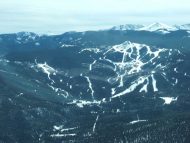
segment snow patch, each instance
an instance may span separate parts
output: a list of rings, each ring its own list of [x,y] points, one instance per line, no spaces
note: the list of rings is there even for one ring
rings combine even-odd
[[[93,126],[93,134],[95,132],[97,121],[98,123],[99,115],[97,115],[95,122]]]
[[[159,97],[165,101],[164,104],[171,104],[173,102],[177,101],[178,97],[174,98],[175,97]]]
[[[74,47],[74,45],[64,44],[62,44],[61,47],[62,48]]]
[[[94,90],[93,90],[91,81],[89,77],[85,76],[85,78],[86,78],[89,85],[89,88],[91,92],[92,99],[94,99]]]
[[[150,76],[152,77],[152,81],[153,91],[155,92],[159,91],[158,90],[157,86],[156,81],[153,74]]]
[[[57,72],[54,68],[50,66],[45,62],[44,64],[35,62],[37,63],[37,68],[41,69],[44,73],[48,75],[48,79],[52,80],[51,79],[50,76],[51,74],[55,74]]]
[[[74,100],[71,102],[67,104],[74,104],[81,108],[85,107],[83,106],[87,106],[100,105],[102,103],[106,102],[104,101],[99,101],[95,100],[91,101],[83,100]]]
[[[149,120],[140,120],[138,114],[137,116],[137,120],[132,121],[128,124],[135,124],[141,122],[145,122]]]
[[[76,136],[75,132],[74,134],[64,134],[56,133],[58,134],[53,134],[49,136],[52,137],[71,137]]]
[[[179,30],[175,27],[174,27],[161,23],[154,23],[152,24],[151,24],[140,29],[138,30],[143,31],[157,32],[156,31],[160,32],[164,34],[169,33],[169,31],[174,31]]]
[[[131,86],[122,92],[119,93],[111,97],[114,98],[119,97],[131,92],[135,90],[140,84],[144,83],[144,81],[148,78],[146,77],[141,77],[139,78],[133,82],[132,82]]]

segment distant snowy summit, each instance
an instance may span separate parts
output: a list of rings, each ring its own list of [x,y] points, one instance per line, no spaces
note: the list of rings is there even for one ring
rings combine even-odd
[[[176,25],[174,26],[180,30],[190,30],[190,24],[185,24],[183,25]]]
[[[155,23],[151,24],[142,28],[141,28],[137,30],[144,31],[156,32],[165,34],[166,33],[170,33],[170,31],[177,31],[178,29],[176,27],[167,25],[162,23]]]
[[[121,25],[112,27],[111,30],[124,30],[122,31],[127,30],[137,30],[144,27],[144,25],[132,24],[127,24],[125,25]]]
[[[162,23],[154,23],[152,24],[151,24],[142,28],[138,29],[140,30],[149,31],[155,31],[162,30],[173,31],[178,30],[176,27],[167,25]]]
[[[164,34],[169,33],[172,31],[183,30],[190,30],[190,24],[178,25],[174,25],[172,26],[162,23],[155,22],[157,23],[153,23],[149,25],[139,25],[133,24],[135,25],[131,24],[121,25],[112,27],[110,30],[114,30],[123,31],[127,30],[140,31],[147,31],[160,33]]]

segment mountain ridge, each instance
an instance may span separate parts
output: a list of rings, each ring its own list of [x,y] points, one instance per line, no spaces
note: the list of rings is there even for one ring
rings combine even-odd
[[[174,25],[171,26],[163,23],[157,22],[147,25],[142,25],[130,24],[115,26],[110,29],[111,30],[121,30],[119,31],[126,30],[132,30],[139,31],[137,30],[142,31],[140,30],[145,31],[150,31],[152,32],[161,31],[161,33],[168,33],[170,31],[185,30],[190,30],[190,24]]]
[[[190,49],[190,41],[189,32],[182,30],[174,31],[164,34],[156,32],[146,31],[137,31],[129,30],[125,31],[111,30],[104,30],[102,31],[69,32],[59,35],[49,36],[45,35],[37,35],[33,33],[22,33],[16,34],[0,35],[0,106],[1,110],[0,115],[0,142],[13,143],[28,143],[39,142],[56,143],[63,142],[68,143],[72,142],[77,143],[89,142],[96,143],[114,142],[119,143],[125,142],[136,143],[169,142],[177,142],[184,143],[188,142],[190,135],[190,109],[190,86]]]

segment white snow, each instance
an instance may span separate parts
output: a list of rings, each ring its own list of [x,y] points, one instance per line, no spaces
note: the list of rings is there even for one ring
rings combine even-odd
[[[132,121],[128,124],[135,124],[141,122],[146,122],[148,120],[135,120],[133,121]]]
[[[57,126],[55,126],[57,125],[53,126],[53,131],[67,132],[73,130],[77,129],[79,127],[66,128],[65,129],[63,125]]]
[[[121,112],[119,108],[118,110],[117,108],[116,113],[120,113]]]
[[[143,83],[144,83],[144,81],[148,78],[144,77],[141,77],[139,78],[133,82],[132,83],[130,87],[123,91],[111,97],[114,98],[119,97],[131,92],[135,90],[137,87],[138,86]]]
[[[118,74],[118,77],[120,77],[120,83],[118,87],[123,87],[124,85],[123,79],[125,74],[121,75],[119,76]]]
[[[138,114],[137,116],[137,120],[132,121],[128,124],[135,124],[141,122],[145,122],[149,120],[140,120]]]
[[[71,137],[76,136],[76,134],[64,134],[56,133],[58,134],[53,134],[49,136],[52,137],[66,137],[70,136]]]
[[[118,87],[116,88],[120,88],[124,87],[125,81],[127,78],[124,77],[129,77],[134,75],[135,74],[140,74],[144,72],[145,69],[142,69],[148,65],[154,65],[154,68],[145,76],[143,75],[131,83],[126,89],[119,93],[113,92],[112,90],[112,98],[118,97],[131,92],[135,90],[137,87],[142,85],[141,89],[139,89],[139,92],[148,92],[148,84],[152,84],[154,92],[158,91],[157,84],[157,82],[154,76],[154,75],[158,69],[164,72],[164,69],[167,68],[167,62],[164,66],[164,64],[159,64],[157,65],[155,61],[156,59],[160,58],[161,54],[165,52],[168,53],[169,49],[151,47],[144,44],[132,43],[129,41],[127,41],[123,43],[118,45],[113,46],[106,51],[104,53],[104,57],[103,59],[113,64],[114,66],[114,70],[116,73],[116,77],[112,77],[108,79],[108,82],[112,84],[113,83],[119,82]],[[113,53],[121,53],[122,57],[121,61],[120,61],[115,62],[106,57],[110,54],[115,54]],[[144,57],[149,57],[149,60],[145,60]],[[141,54],[141,51],[146,51],[146,53]],[[170,53],[172,52],[170,49]]]
[[[77,127],[73,127],[71,128],[67,128],[61,129],[61,132],[69,131],[77,129]]]
[[[114,95],[116,93],[115,88],[112,88],[111,90],[111,94]]]
[[[176,27],[170,26],[163,23],[153,23],[140,29],[138,30],[142,31],[140,30],[145,31],[151,31],[151,32],[155,31],[159,31],[165,33],[167,33],[167,31],[173,31],[178,30]]]
[[[57,72],[54,68],[50,66],[45,62],[44,64],[35,62],[37,63],[37,68],[41,69],[44,73],[48,75],[48,79],[52,80],[50,77],[51,74],[55,74]]]
[[[174,70],[177,74],[177,68],[174,68]]]
[[[79,53],[81,53],[87,51],[94,52],[95,53],[99,53],[100,51],[100,49],[96,48],[84,48],[86,49],[82,49]]]
[[[93,134],[95,131],[97,122],[99,118],[99,115],[97,115],[95,122],[93,126]]]
[[[139,92],[143,92],[143,90],[146,94],[148,91],[148,87],[149,81],[147,77],[146,81],[147,83],[143,85],[143,86],[140,90]]]
[[[18,93],[20,94],[16,95],[16,97],[19,97],[25,94],[22,93]]]
[[[190,24],[176,25],[168,25],[160,22],[156,22],[148,25],[144,25],[130,24],[121,25],[115,26],[108,30],[117,30],[122,31],[129,30],[140,31],[144,31],[157,32],[162,34],[166,34],[171,32],[172,31],[182,30],[186,30],[188,33],[190,29]]]
[[[70,94],[66,91],[60,88],[55,87],[51,85],[47,84],[51,89],[57,93],[59,94],[57,95],[61,95],[65,97],[66,99],[69,95]]]
[[[61,130],[63,127],[63,125],[59,126],[55,126],[57,125],[53,126],[54,130]]]
[[[170,104],[175,101],[177,101],[178,97],[174,98],[175,97],[159,97],[165,101],[164,104]]]
[[[176,27],[181,30],[190,30],[190,24],[186,24],[182,25],[177,25]]]
[[[79,107],[82,108],[86,105],[90,106],[93,105],[99,105],[103,102],[102,101],[98,101],[94,100],[93,101],[81,100],[74,100],[71,102],[67,104],[75,104]]]
[[[94,62],[93,60],[93,63],[89,65],[89,71],[93,70],[92,69],[92,66],[96,63],[96,59]]]
[[[121,25],[112,27],[111,30],[122,30],[120,31],[129,30],[137,30],[145,26],[141,25],[133,24],[127,24],[125,25]]]
[[[94,98],[94,90],[93,90],[91,81],[89,77],[85,76],[85,78],[86,78],[89,85],[89,89],[91,90],[91,94],[93,100]]]
[[[62,48],[74,47],[74,45],[64,44],[62,44],[61,47]]]
[[[175,81],[174,85],[178,84],[178,79],[175,79]]]
[[[157,86],[156,81],[153,74],[151,75],[152,79],[153,91],[155,92],[159,91],[158,90]]]

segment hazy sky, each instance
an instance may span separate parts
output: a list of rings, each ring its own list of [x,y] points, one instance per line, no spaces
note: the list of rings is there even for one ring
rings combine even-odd
[[[108,28],[117,25],[130,23],[131,24],[149,24],[155,22],[162,22],[168,24],[183,24],[190,23],[190,0],[0,0],[0,33],[6,33],[22,31],[30,31],[40,33],[62,33],[66,31],[76,31],[91,30]]]

